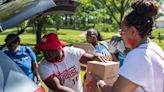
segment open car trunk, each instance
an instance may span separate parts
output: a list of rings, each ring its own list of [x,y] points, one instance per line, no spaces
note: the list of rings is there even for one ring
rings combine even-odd
[[[0,6],[0,32],[1,32],[6,29],[13,27],[19,24],[25,20],[30,18],[31,17],[43,15],[52,14],[57,12],[68,13],[74,12],[76,9],[76,8],[81,4],[73,0],[11,0],[13,1],[4,4]]]

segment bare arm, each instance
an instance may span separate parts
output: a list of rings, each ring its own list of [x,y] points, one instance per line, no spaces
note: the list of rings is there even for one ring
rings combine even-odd
[[[34,74],[36,77],[37,81],[41,80],[40,79],[39,73],[38,70],[38,66],[37,62],[33,62],[32,65],[34,70]]]
[[[117,80],[114,84],[112,88],[112,92],[133,92],[137,89],[138,85],[125,78],[121,76],[119,76],[119,78]]]
[[[56,77],[55,77],[52,79],[50,78],[44,81],[44,82],[49,88],[55,92],[75,92],[75,91],[68,87],[64,86],[61,85],[59,79]]]
[[[88,60],[89,61],[93,61],[96,60],[94,61],[106,62],[106,61],[103,55],[99,53],[94,54],[94,55],[86,53],[81,57],[80,61],[81,63],[86,64]]]
[[[137,89],[138,85],[132,82],[121,76],[119,76],[119,77],[112,87],[107,85],[100,85],[100,90],[101,88],[102,92],[133,92]]]

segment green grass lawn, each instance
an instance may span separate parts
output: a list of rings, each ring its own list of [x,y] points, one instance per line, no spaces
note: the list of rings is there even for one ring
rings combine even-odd
[[[152,34],[152,35],[156,37],[156,35],[157,37],[159,33],[164,34],[164,28],[157,28],[159,29],[155,29]]]
[[[67,42],[71,43],[78,42],[85,42],[86,40],[84,32],[85,34],[85,31],[78,30],[62,29],[58,31],[57,32],[57,33],[60,39]],[[20,35],[21,41],[22,44],[31,45],[31,44],[34,45],[36,44],[36,35],[32,33],[25,33]],[[4,42],[4,40],[7,34],[13,33],[17,32],[16,31],[15,32],[16,28],[12,29],[10,29],[5,31],[5,32],[0,33],[0,44],[3,44]],[[102,32],[103,37],[105,38],[109,38],[114,34],[115,34],[114,32],[108,33],[110,32]],[[52,31],[52,29],[53,28],[48,29],[51,30],[50,32],[56,32],[57,31]],[[83,35],[81,35],[82,33]]]
[[[86,41],[85,34],[84,35],[85,31],[77,30],[66,29],[62,29],[58,31],[57,31],[59,38],[64,41],[71,43],[78,42],[84,42]],[[30,45],[34,46],[36,43],[36,35],[32,33],[25,33],[20,35],[21,40],[21,44]],[[155,29],[157,30],[153,31],[152,35],[155,39],[152,40],[154,41],[164,49],[164,40],[161,41],[161,44],[157,38],[158,36],[159,31],[162,34],[164,34],[164,28],[159,28],[161,29]],[[9,29],[1,33],[0,34],[0,44],[4,44],[4,40],[7,34],[18,32],[16,30],[16,28],[11,28],[13,29]],[[110,39],[112,36],[113,35],[118,33],[114,32],[101,32],[102,36],[106,39]],[[51,30],[48,32],[55,32],[56,32],[54,28],[54,31],[53,30],[53,28],[46,28],[46,30]],[[82,33],[83,35],[83,36],[81,35]]]

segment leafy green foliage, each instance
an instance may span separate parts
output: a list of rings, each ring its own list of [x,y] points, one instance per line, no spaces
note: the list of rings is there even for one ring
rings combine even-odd
[[[113,25],[106,24],[98,23],[100,24],[96,24],[95,29],[96,29],[103,32],[118,32],[119,29],[117,24],[115,23],[113,23]]]
[[[157,2],[162,3],[163,3],[163,0],[156,0]]]

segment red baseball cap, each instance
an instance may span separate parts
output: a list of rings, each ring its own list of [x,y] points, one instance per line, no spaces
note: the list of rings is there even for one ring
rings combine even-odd
[[[53,33],[49,33],[49,34],[44,35],[42,39],[42,42],[36,45],[35,48],[37,50],[44,50],[49,49],[56,50],[60,50],[64,47],[66,46],[66,42],[60,41],[58,38],[57,34]]]

